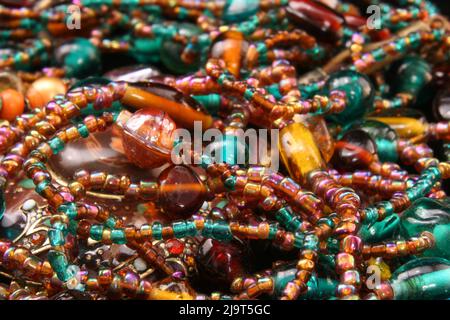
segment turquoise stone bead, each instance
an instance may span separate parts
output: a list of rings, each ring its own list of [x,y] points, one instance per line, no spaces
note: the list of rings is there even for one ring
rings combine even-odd
[[[434,299],[446,299],[450,298],[450,261],[438,258],[419,258],[410,261],[402,266],[393,273],[391,280],[391,284],[394,294],[394,299],[398,300],[417,299],[423,300]]]
[[[391,238],[398,232],[400,224],[400,219],[398,215],[391,215],[383,220],[367,225],[362,225],[359,231],[359,235],[364,242],[371,243],[377,243]]]
[[[226,22],[236,22],[243,21],[249,18],[254,15],[258,11],[259,7],[259,0],[227,0],[223,10],[222,19]]]
[[[55,51],[54,56],[55,64],[65,68],[67,77],[82,78],[99,73],[101,69],[101,64],[100,53],[97,47],[95,46],[88,40],[83,38],[76,38],[60,46]]]
[[[400,229],[400,233],[402,237],[407,238],[414,237],[425,231],[431,232],[435,238],[435,246],[425,251],[423,255],[428,256],[450,259],[450,203],[448,200],[440,201],[427,198],[420,198],[413,203],[403,214],[401,218]]]
[[[345,124],[354,121],[363,117],[373,106],[375,90],[374,86],[367,76],[352,70],[344,70],[333,73],[327,81],[324,87],[324,94],[329,96],[330,92],[334,90],[344,91],[346,95],[347,105],[343,112],[329,117],[331,119],[341,124]]]
[[[184,62],[181,58],[184,49],[184,45],[173,41],[170,37],[162,41],[160,48],[160,57],[162,62],[167,69],[173,73],[178,74],[184,74],[189,72],[193,72],[198,70],[202,62],[202,55],[198,53],[196,57],[192,63],[188,63]],[[200,35],[201,31],[196,25],[188,23],[181,23],[177,25],[178,32],[180,35],[184,35],[189,38],[196,35]]]

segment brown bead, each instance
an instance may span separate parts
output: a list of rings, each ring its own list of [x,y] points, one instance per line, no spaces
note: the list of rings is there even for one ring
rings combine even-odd
[[[179,165],[181,166],[173,166],[166,169],[159,176],[158,181],[160,186],[159,201],[164,212],[169,216],[175,218],[185,218],[189,217],[197,211],[202,205],[205,200],[206,195],[206,191],[204,186],[195,172],[189,167]]]

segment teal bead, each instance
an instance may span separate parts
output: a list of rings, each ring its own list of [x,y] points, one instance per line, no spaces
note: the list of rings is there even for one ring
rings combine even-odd
[[[192,63],[188,63],[184,62],[181,58],[183,51],[185,47],[182,44],[172,41],[171,37],[166,39],[164,39],[160,47],[160,57],[161,61],[167,69],[173,73],[178,74],[183,74],[196,71],[200,68],[201,64],[203,61],[204,56],[198,52]],[[201,30],[196,25],[188,23],[179,23],[177,26],[177,30],[180,35],[184,35],[189,38],[195,36],[201,35]]]
[[[390,281],[394,295],[394,299],[399,300],[418,300],[441,299],[446,299],[450,298],[450,261],[438,258],[419,258],[410,261],[402,266],[394,272]]]
[[[51,147],[54,154],[57,154],[63,150],[65,145],[64,142],[58,137],[54,137],[56,138],[53,138],[48,142],[50,146]]]
[[[55,250],[50,250],[47,256],[50,263],[58,278],[62,281],[66,281],[70,279],[72,275],[68,271],[67,269],[69,265],[66,256],[62,252]]]
[[[245,165],[248,161],[249,157],[248,146],[245,142],[244,139],[235,135],[225,134],[219,138],[210,145],[212,150],[215,151],[213,155],[216,163],[226,163],[230,165]]]
[[[104,227],[101,225],[93,225],[90,230],[90,236],[93,240],[100,241],[102,238],[103,231]]]
[[[161,240],[162,238],[162,224],[158,222],[154,222],[152,226],[152,230],[153,238],[156,240]]]
[[[329,117],[331,119],[339,123],[344,124],[354,121],[363,117],[373,106],[375,91],[374,86],[367,76],[352,70],[344,70],[333,73],[327,81],[324,87],[324,94],[329,96],[330,92],[334,90],[339,90],[345,92],[347,104],[343,112]]]
[[[236,22],[243,21],[247,19],[256,14],[259,8],[259,0],[226,0],[226,2],[223,10],[222,19],[226,22]]]
[[[6,209],[6,205],[5,200],[3,188],[1,188],[0,191],[0,221],[3,217],[4,213]]]
[[[396,86],[395,90],[397,93],[402,92],[408,93],[414,96],[417,96],[427,83],[431,80],[432,76],[431,71],[431,66],[423,59],[417,56],[411,56],[404,59],[398,68],[397,74],[394,82]]]
[[[71,203],[67,203],[60,205],[57,211],[67,215],[68,216],[70,220],[72,220],[76,218],[78,213],[77,210],[76,204],[72,202]]]
[[[111,241],[116,244],[126,244],[127,240],[126,239],[125,233],[123,230],[117,229],[113,229],[111,232]]]
[[[370,224],[366,225],[362,225],[359,231],[359,235],[362,240],[368,243],[377,243],[391,238],[398,232],[400,224],[400,220],[399,216],[395,215],[391,215],[383,220]]]
[[[101,65],[100,53],[97,47],[95,47],[89,40],[82,38],[75,38],[60,46],[55,51],[54,56],[55,64],[65,68],[67,78],[68,77],[83,78],[100,73]]]
[[[157,37],[155,38],[138,38],[134,39],[133,44],[133,50],[131,53],[132,57],[136,59],[140,63],[156,63],[160,61],[160,57],[159,53],[162,43],[162,38]]]
[[[440,201],[427,198],[420,198],[413,203],[401,216],[400,233],[402,237],[407,238],[418,236],[422,232],[427,231],[432,233],[435,238],[435,246],[425,251],[424,256],[438,257],[441,258],[450,259],[450,203],[448,199],[444,201],[440,200]]]

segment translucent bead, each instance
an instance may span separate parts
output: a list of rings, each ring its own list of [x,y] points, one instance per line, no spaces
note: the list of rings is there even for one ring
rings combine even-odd
[[[414,96],[416,96],[425,85],[426,83],[430,81],[432,77],[431,72],[431,67],[426,61],[419,57],[415,56],[411,56],[402,60],[398,67],[396,77],[394,81],[395,87],[395,92],[401,92],[408,93]]]
[[[237,22],[245,20],[249,18],[257,12],[259,7],[259,0],[226,0],[225,5],[223,10],[222,19],[226,22]]]
[[[314,170],[322,168],[324,165],[322,157],[320,152],[309,129],[300,123],[292,123],[282,129],[279,136],[279,148],[282,160],[290,175],[297,181],[303,181],[308,173]]]
[[[382,122],[386,124],[396,131],[399,137],[406,139],[415,137],[420,136],[426,133],[427,128],[427,124],[423,120],[407,117],[370,117],[370,119]]]
[[[121,112],[117,121],[122,128],[122,142],[125,153],[130,162],[142,168],[156,168],[169,161],[174,139],[174,132],[176,129],[176,125],[172,119],[164,112],[159,110],[149,109],[142,109],[132,114],[126,111]]]
[[[236,77],[239,77],[244,58],[249,46],[248,42],[244,40],[244,36],[241,32],[235,31],[228,31],[221,34],[215,39],[213,44],[211,48],[211,57],[220,59],[224,60],[228,71]]]
[[[185,219],[190,217],[199,210],[206,198],[206,190],[204,185],[197,174],[189,167],[181,165],[168,167],[159,175],[158,182],[160,187],[159,198],[159,202],[165,214],[172,219],[181,218]]]
[[[448,201],[440,201],[427,198],[421,198],[417,200],[402,214],[400,224],[400,233],[405,238],[415,237],[424,231],[431,232],[435,238],[435,246],[425,251],[423,255],[450,259],[450,244],[449,240],[450,236],[450,203]]]
[[[329,95],[332,90],[340,90],[345,92],[347,105],[343,112],[329,117],[342,125],[361,118],[373,107],[375,89],[372,83],[367,76],[352,70],[345,70],[333,73],[327,81],[324,88],[325,94]]]

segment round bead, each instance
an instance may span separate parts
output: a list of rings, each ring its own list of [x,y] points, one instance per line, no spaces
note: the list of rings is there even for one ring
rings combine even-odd
[[[142,168],[157,168],[169,160],[174,140],[174,133],[176,129],[176,124],[165,112],[153,109],[141,109],[129,117],[126,121],[122,120],[122,140],[125,153],[130,162]],[[119,116],[119,123],[122,118]]]
[[[198,175],[190,168],[186,166],[178,165],[166,168],[158,177],[158,182],[160,186],[159,198],[159,202],[165,214],[171,218],[188,218],[199,210],[206,198],[206,190]]]
[[[25,108],[25,103],[23,95],[19,92],[13,89],[6,89],[0,93],[0,118],[5,120],[12,121],[18,116],[22,114]]]
[[[45,106],[49,101],[53,100],[54,97],[59,94],[65,94],[67,90],[65,83],[61,79],[54,77],[42,77],[31,84],[27,91],[26,95],[29,102],[30,107],[34,108],[41,107]]]
[[[361,118],[373,107],[373,105],[375,90],[374,86],[367,76],[352,70],[345,70],[343,71],[339,71],[331,75],[325,85],[324,90],[326,95],[330,95],[331,91],[338,90],[345,92],[347,104],[343,112],[329,117],[335,121],[342,124],[348,123]]]

